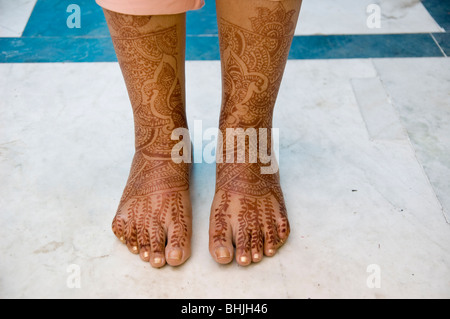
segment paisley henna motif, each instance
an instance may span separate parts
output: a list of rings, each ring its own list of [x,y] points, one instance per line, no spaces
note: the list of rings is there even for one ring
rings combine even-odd
[[[171,140],[171,133],[176,128],[186,128],[184,89],[179,77],[182,59],[176,26],[158,30],[150,26],[153,18],[149,16],[129,16],[104,10],[117,56],[126,84],[133,110],[135,126],[135,146],[136,150],[127,184],[121,198],[117,214],[113,222],[113,231],[119,238],[124,237],[128,245],[141,247],[150,246],[152,252],[163,252],[166,242],[165,233],[169,224],[173,226],[173,233],[169,241],[173,247],[184,247],[188,234],[188,224],[185,217],[188,211],[184,204],[182,192],[189,190],[189,164],[183,163],[175,164],[171,158],[171,151],[176,142]]]
[[[223,19],[219,19],[219,35],[222,65],[223,87],[223,98],[219,126],[225,137],[227,128],[267,128],[270,132],[272,125],[272,115],[292,40],[295,24],[293,20],[295,10],[287,11],[281,3],[273,9],[258,8],[256,17],[250,18],[251,31]],[[216,198],[220,198],[212,211],[212,217],[215,227],[214,241],[221,242],[227,229],[226,217],[238,209],[237,218],[238,229],[235,241],[236,247],[245,253],[262,249],[263,239],[272,246],[277,247],[282,243],[280,235],[289,235],[289,226],[278,172],[271,174],[261,174],[261,167],[265,165],[258,157],[257,163],[235,163],[226,162],[225,155],[222,163],[218,162],[216,173]],[[267,147],[270,155],[272,141],[268,132]],[[246,158],[250,158],[249,147],[246,147]],[[227,143],[223,142],[224,155],[226,152]],[[234,143],[235,152],[238,144]]]
[[[273,107],[275,103],[292,39],[294,28],[292,17],[296,11],[286,12],[282,4],[279,4],[273,11],[263,7],[258,9],[258,17],[251,19],[253,30],[246,30],[223,19],[219,23],[219,30],[224,82],[224,101],[221,114],[221,126],[234,127],[260,127],[267,128],[271,126]]]

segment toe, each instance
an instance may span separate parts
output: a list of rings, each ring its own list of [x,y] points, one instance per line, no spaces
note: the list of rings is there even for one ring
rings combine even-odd
[[[265,245],[264,249],[264,253],[266,256],[271,257],[275,255],[277,251],[277,250],[276,246],[269,245]]]
[[[236,251],[236,260],[239,265],[243,266],[247,266],[251,263],[252,259],[251,255],[250,250],[248,250],[240,249]]]
[[[140,247],[139,251],[140,257],[143,261],[148,262],[150,261],[150,256],[151,250],[149,245],[145,246],[140,246]]]
[[[149,261],[152,267],[157,268],[163,267],[164,266],[166,262],[165,257],[163,252],[155,252],[151,251],[149,255]]]
[[[113,220],[112,225],[112,230],[116,237],[123,243],[127,242],[126,241],[124,235],[124,231],[123,233],[125,222],[124,224],[124,220],[119,216],[121,215],[116,215]]]
[[[229,245],[225,246],[221,245],[213,248],[210,252],[213,257],[216,261],[217,262],[221,264],[227,264],[231,262],[233,258],[233,247],[226,247]]]
[[[252,260],[253,262],[257,262],[261,261],[263,254],[263,234],[261,230],[257,231],[252,232],[251,246],[251,254]]]
[[[287,240],[289,236],[290,230],[289,223],[287,217],[283,215],[283,216],[279,217],[276,221],[274,219],[273,223],[268,224],[264,232],[264,254],[270,257],[275,255],[277,251]]]
[[[189,193],[185,192],[176,192],[169,195],[169,208],[168,210],[169,214],[166,219],[167,231],[167,245],[165,249],[165,257],[168,264],[172,266],[178,266],[184,263],[190,256],[190,245],[192,230],[191,206],[189,198]]]
[[[271,228],[267,230],[266,231],[264,237],[265,237],[263,249],[264,251],[264,255],[270,257],[275,255],[277,250],[280,245],[280,240],[277,231],[275,227]]]
[[[135,254],[139,254],[140,253],[139,246],[138,248],[137,243],[135,244],[134,245],[131,241],[126,243],[127,247],[131,253]]]
[[[126,244],[129,250],[134,254],[138,254],[139,252],[137,236],[136,224],[134,220],[132,219],[131,219],[127,221],[125,225],[124,234],[123,234],[126,241]]]
[[[280,246],[284,244],[288,238],[290,233],[290,227],[289,222],[287,218],[283,216],[280,220],[277,225],[277,229],[278,235],[280,242]]]
[[[220,222],[212,219],[210,224],[209,233],[209,248],[211,256],[220,264],[226,264],[230,263],[233,259],[233,255],[234,249],[232,239],[231,227],[228,223],[224,221]]]
[[[190,256],[190,232],[186,229],[182,227],[171,227],[168,232],[168,243],[165,249],[165,257],[168,264],[172,266],[178,266],[184,263]]]
[[[269,240],[265,241],[264,246],[264,254],[267,256],[271,256],[275,255],[278,250],[287,240],[289,236],[290,232],[290,228],[289,223],[287,217],[283,216],[277,221],[276,226],[272,227],[267,235],[266,235]]]
[[[276,252],[276,250],[278,247],[279,238],[277,230],[276,225],[275,223],[270,223],[265,227],[264,236],[264,254],[269,257],[273,256]]]
[[[182,219],[180,218],[175,220],[169,227],[168,232],[168,236],[167,245],[165,249],[165,255],[167,263],[172,266],[178,266],[184,263],[190,256],[191,252],[190,248],[191,232],[191,224],[187,217],[185,217]]]
[[[148,232],[150,236],[150,241],[149,262],[153,267],[158,268],[164,266],[166,262],[165,257],[165,243],[166,239],[165,232],[162,226],[158,224],[153,224],[153,226]]]
[[[173,247],[169,248],[166,248],[165,257],[168,264],[172,266],[178,266],[182,264],[186,261],[189,256],[189,252],[184,249]]]
[[[250,264],[252,260],[251,253],[251,242],[250,240],[251,236],[249,232],[244,231],[240,230],[237,235],[236,246],[236,260],[238,264],[242,266],[246,266]]]
[[[150,235],[149,230],[151,229],[150,224],[151,219],[149,215],[142,212],[138,212],[136,222],[137,236],[137,240],[139,249],[139,253],[142,260],[148,262],[149,260],[151,250],[150,245]]]

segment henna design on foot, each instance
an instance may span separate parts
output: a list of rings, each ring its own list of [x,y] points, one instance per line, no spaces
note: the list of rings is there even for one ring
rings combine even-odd
[[[256,17],[250,17],[251,31],[222,18],[219,21],[219,34],[222,65],[223,89],[223,97],[219,127],[225,137],[226,128],[256,128],[265,128],[271,130],[273,110],[282,78],[295,27],[293,19],[296,15],[295,9],[287,11],[281,3],[272,8],[256,8]],[[225,156],[223,162],[216,165],[216,192],[211,211],[210,236],[210,251],[217,261],[222,263],[231,261],[231,256],[225,260],[218,260],[216,251],[226,249],[233,251],[232,243],[236,248],[236,260],[241,265],[247,265],[261,260],[263,254],[270,256],[287,240],[290,230],[278,172],[271,174],[261,174],[261,167],[266,166],[257,155],[253,154],[258,159],[256,163],[227,163]],[[269,155],[272,148],[272,142],[269,133],[267,148]],[[250,158],[250,147],[246,144],[246,158]],[[227,144],[224,140],[222,148],[226,152]],[[234,143],[235,152],[238,146]]]
[[[141,258],[151,263],[155,267],[162,267],[166,261],[172,265],[180,265],[190,256],[191,212],[189,193],[189,163],[174,163],[171,158],[171,151],[176,142],[171,139],[171,133],[176,128],[187,128],[185,112],[184,83],[184,48],[180,43],[179,27],[173,25],[157,29],[153,20],[164,17],[136,16],[125,15],[105,10],[105,15],[110,31],[114,46],[127,88],[133,111],[135,126],[135,152],[128,180],[112,225],[114,234],[126,244],[132,253],[141,253]]]

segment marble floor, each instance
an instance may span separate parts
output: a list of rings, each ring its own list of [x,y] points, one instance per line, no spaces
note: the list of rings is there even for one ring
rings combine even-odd
[[[1,223],[6,235],[0,243],[2,253],[0,291],[1,297],[190,297],[199,298],[207,296],[221,298],[244,298],[409,297],[450,297],[450,264],[448,211],[450,166],[448,137],[450,132],[448,58],[428,59],[289,61],[275,117],[275,126],[280,128],[280,170],[293,230],[290,239],[277,256],[247,268],[215,265],[208,252],[208,216],[214,188],[214,164],[195,163],[192,186],[194,215],[193,255],[184,267],[156,270],[141,261],[116,240],[110,230],[110,223],[127,177],[133,151],[133,127],[124,85],[117,64],[2,64],[0,124]],[[192,128],[195,120],[202,120],[203,128],[216,127],[220,94],[219,62],[187,62],[188,114]],[[71,264],[80,266],[81,289],[70,289],[67,284]],[[370,288],[367,284],[369,265],[380,266],[381,288]],[[366,117],[368,113],[384,122],[386,111],[396,115],[385,122],[381,133]],[[364,97],[385,103],[382,110],[371,110]],[[428,101],[427,112],[423,110],[424,101]],[[92,73],[100,80],[91,82]]]
[[[13,1],[9,0],[0,0],[0,37],[17,37],[21,36],[37,0],[17,0]]]
[[[430,15],[420,0],[322,0],[318,1],[310,0],[303,0],[302,10],[296,32],[299,35],[328,34],[376,34],[399,33],[432,32],[443,32],[443,30]],[[381,16],[379,26],[370,28],[366,23],[370,14],[374,12],[369,5],[377,5],[380,9]]]
[[[193,220],[192,256],[183,267],[155,269],[130,253],[112,234],[110,225],[128,175],[134,149],[132,113],[117,62],[74,63],[0,63],[0,222],[4,236],[0,244],[0,298],[450,298],[450,59],[443,57],[289,60],[276,108],[274,126],[280,128],[279,151],[280,172],[292,229],[290,239],[275,257],[247,267],[240,267],[235,262],[224,266],[215,263],[208,252],[209,211],[214,191],[215,165],[204,162],[194,164],[192,182]],[[187,61],[187,108],[190,127],[202,120],[203,129],[217,127],[221,90],[219,61]],[[422,17],[422,32],[442,32],[443,28],[431,17],[420,2],[409,1],[407,9]]]

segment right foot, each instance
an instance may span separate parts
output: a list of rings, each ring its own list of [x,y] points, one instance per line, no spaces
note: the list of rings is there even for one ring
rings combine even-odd
[[[177,141],[172,141],[170,137],[171,129],[177,127],[187,128],[182,109],[175,107],[175,116],[164,119],[156,118],[151,112],[157,113],[158,107],[139,107],[135,110],[136,130],[136,150],[129,178],[120,203],[119,208],[113,223],[113,231],[120,240],[126,244],[132,253],[139,254],[144,261],[149,261],[153,267],[160,267],[167,263],[173,266],[182,265],[190,255],[191,219],[191,205],[189,195],[189,185],[190,165],[182,162],[178,164],[173,161],[171,152]],[[173,81],[171,68],[161,68],[160,77],[168,82]],[[178,85],[173,84],[175,88],[173,92],[171,102],[180,107],[181,103]],[[154,94],[164,94],[164,85],[154,87],[150,80],[148,85]],[[164,104],[164,100],[160,100],[162,110],[171,110]],[[165,83],[167,88],[174,89],[169,84]]]
[[[139,254],[142,260],[149,262],[155,268],[163,267],[166,262],[174,267],[182,264],[190,257],[191,217],[191,207],[189,195],[189,167],[185,164],[176,164],[169,160],[153,160],[142,152],[136,152],[128,182],[112,226],[114,234],[124,243],[133,254]]]
[[[105,14],[132,105],[135,124],[135,133],[136,151],[128,180],[112,225],[113,232],[128,248],[132,253],[137,254],[154,267],[162,267],[167,263],[173,266],[182,265],[190,257],[191,219],[191,205],[189,195],[189,178],[190,164],[183,163],[177,164],[172,159],[172,149],[179,142],[171,140],[171,135],[174,129],[187,127],[185,112],[183,42],[184,15],[158,16],[129,16],[105,10]]]

